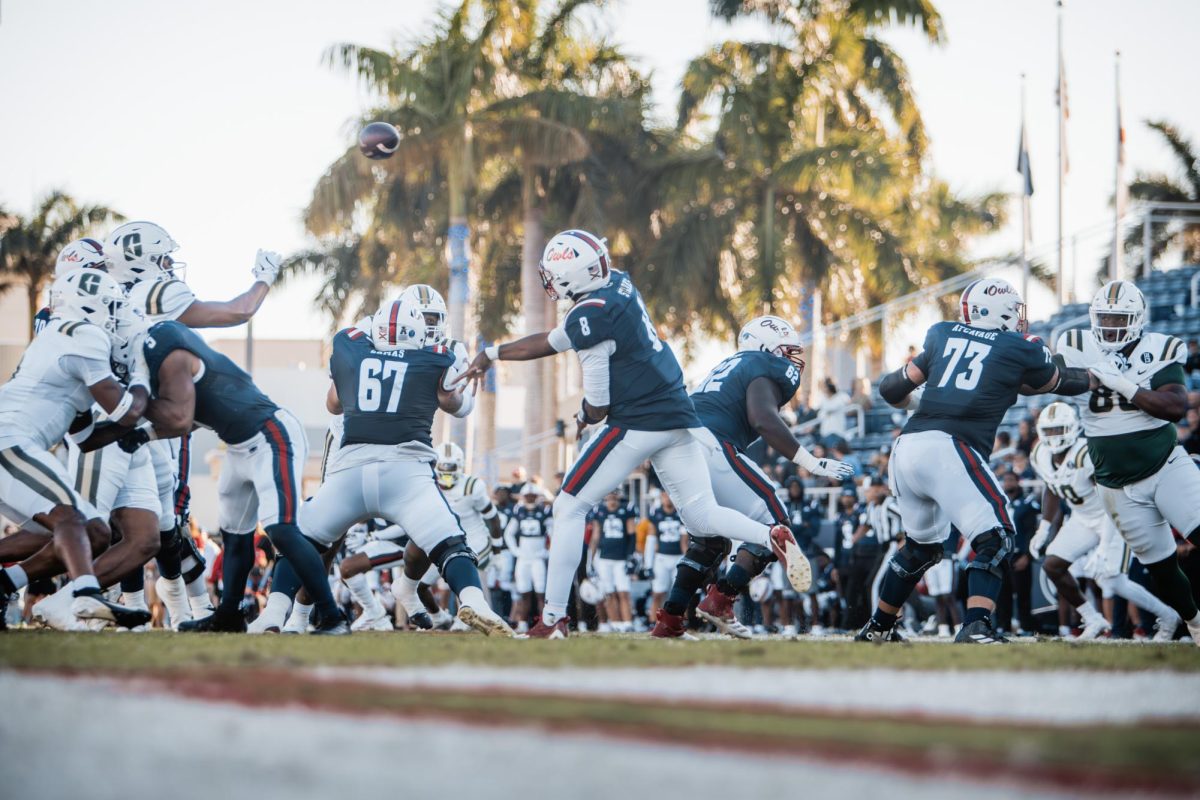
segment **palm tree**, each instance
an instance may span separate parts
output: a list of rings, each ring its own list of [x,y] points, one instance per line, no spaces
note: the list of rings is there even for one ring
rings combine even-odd
[[[52,280],[59,251],[71,241],[85,236],[98,226],[125,219],[120,214],[103,205],[81,205],[73,198],[61,191],[53,191],[43,198],[30,217],[0,213],[6,220],[0,244],[0,294],[21,285],[25,289],[31,333],[35,315],[42,304],[43,291]]]
[[[1200,203],[1200,156],[1194,144],[1169,122],[1158,120],[1145,122],[1149,128],[1159,134],[1178,162],[1176,176],[1160,173],[1139,173],[1129,187],[1129,196],[1135,200],[1157,202]],[[1157,259],[1170,247],[1179,247],[1184,263],[1200,263],[1200,222],[1179,220],[1151,228],[1151,259]],[[1141,254],[1143,245],[1141,228],[1127,234],[1126,249]],[[1185,216],[1196,212],[1162,210],[1154,213],[1164,216]]]

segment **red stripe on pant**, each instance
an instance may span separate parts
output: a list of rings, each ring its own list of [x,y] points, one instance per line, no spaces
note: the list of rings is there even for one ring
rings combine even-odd
[[[964,460],[970,467],[975,476],[975,480],[983,489],[985,493],[996,509],[1003,525],[1010,530],[1015,530],[1006,510],[1006,500],[999,493],[994,483],[989,480],[973,450],[962,442],[955,440],[955,444]]]
[[[180,464],[179,475],[180,485],[176,499],[175,512],[177,516],[182,515],[184,509],[190,496],[190,490],[188,483],[190,476],[190,434],[182,437],[179,460]]]
[[[264,426],[264,430],[275,443],[280,475],[280,488],[285,500],[284,509],[281,509],[280,522],[289,523],[294,522],[294,489],[292,485],[291,464],[291,449],[287,438],[275,420],[269,420]]]
[[[736,449],[727,442],[722,442],[727,459],[763,498],[777,524],[786,524],[786,514],[770,486],[763,481],[762,477],[742,461]]]
[[[621,429],[615,427],[610,429],[592,450],[584,461],[572,473],[564,487],[564,491],[573,495],[586,480],[589,472],[597,460],[621,433]]]

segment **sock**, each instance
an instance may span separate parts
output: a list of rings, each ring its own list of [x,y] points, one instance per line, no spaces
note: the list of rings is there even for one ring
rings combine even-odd
[[[1067,637],[1071,635],[1071,630],[1070,626],[1063,625],[1059,627],[1059,635],[1063,637]]]
[[[267,603],[255,623],[255,627],[261,630],[270,627],[283,628],[292,604],[291,597],[282,593],[273,591],[269,594]]]
[[[409,617],[419,613],[427,613],[427,610],[417,594],[418,581],[402,574],[399,580],[393,583],[393,594],[400,603]]]
[[[990,612],[983,608],[979,607],[972,607],[966,609],[963,622],[964,626],[976,621],[985,621],[990,619]],[[983,570],[976,570],[977,572]]]
[[[896,570],[891,568],[891,560],[881,568],[885,571],[880,582],[878,593],[879,600],[893,607],[902,608],[907,602],[920,579],[902,576]]]
[[[122,593],[131,594],[144,591],[145,576],[144,565],[136,568],[124,576],[120,580],[120,586]]]
[[[969,596],[984,597],[994,602],[998,599],[1002,584],[1001,578],[983,568],[967,569],[968,591]]]
[[[1176,555],[1172,554],[1167,558],[1153,564],[1145,564],[1146,568],[1154,580],[1159,595],[1166,604],[1172,608],[1185,620],[1189,620],[1196,616],[1198,610],[1192,595],[1190,583],[1179,567]]]
[[[1121,574],[1106,580],[1111,586],[1113,592],[1152,614],[1159,620],[1169,617],[1176,612],[1141,585],[1133,581],[1126,574]]]
[[[898,618],[898,615],[887,612],[882,609],[877,607],[872,614],[872,619],[876,626],[884,630],[889,630],[893,628]]]
[[[552,626],[561,619],[567,616],[565,604],[552,604],[547,601],[544,605],[541,617],[543,623],[548,626]]]
[[[203,616],[211,613],[212,603],[203,574],[190,581],[185,580],[185,586],[193,617]]]
[[[466,557],[456,557],[445,561],[442,566],[442,576],[454,594],[461,597],[462,592],[468,588],[481,589],[478,571],[473,561]]]
[[[87,593],[99,593],[100,587],[95,575],[83,575],[74,579],[71,583],[72,592],[76,595]]]
[[[169,580],[180,576],[182,571],[181,555],[175,530],[160,531],[160,547],[156,560],[160,575]]]
[[[126,592],[123,591],[124,599],[124,605],[131,608],[142,609],[147,608],[143,589],[138,591]]]
[[[223,554],[222,577],[223,586],[218,611],[229,614],[238,613],[244,595],[248,577],[255,561],[253,533],[234,533],[222,531]]]
[[[313,607],[311,604],[303,604],[299,602],[294,602],[286,624],[287,629],[292,629],[305,630],[307,628]]]
[[[460,606],[467,606],[477,611],[490,611],[490,608],[486,601],[481,588],[473,586],[467,586],[458,594]]]
[[[173,578],[161,578],[157,584],[159,597],[166,608],[173,626],[184,620],[190,619],[192,615],[187,599],[186,585],[180,575]]]
[[[717,580],[716,584],[719,591],[730,597],[736,597],[747,587],[752,579],[751,573],[734,561],[729,567],[723,576]]]
[[[15,593],[28,584],[28,578],[26,573],[20,565],[14,565],[6,568],[0,569],[0,592],[6,595]]]
[[[333,596],[326,576],[327,571],[321,558],[312,542],[305,538],[298,527],[293,524],[280,523],[266,528],[267,535],[282,557],[287,559],[291,568],[314,601],[314,605],[322,619],[336,619],[341,613]]]
[[[676,567],[676,575],[662,609],[667,613],[676,616],[682,616],[686,611],[697,590],[702,587],[705,575],[688,564],[681,562]]]
[[[1099,623],[1104,621],[1103,615],[1092,605],[1090,601],[1085,600],[1084,603],[1077,607],[1076,610],[1086,625],[1095,622]]]
[[[376,618],[384,614],[382,605],[370,587],[366,574],[359,574],[343,579],[351,594],[362,608],[364,614],[370,618]]]

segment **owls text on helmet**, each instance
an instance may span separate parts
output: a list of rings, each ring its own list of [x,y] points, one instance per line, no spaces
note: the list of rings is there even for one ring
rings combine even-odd
[[[413,297],[402,295],[397,299],[386,303],[372,316],[370,334],[374,348],[383,351],[421,348],[425,334],[425,319]]]
[[[806,364],[803,358],[803,348],[800,342],[800,335],[790,323],[778,316],[764,315],[751,320],[741,330],[738,337],[738,349],[742,351],[751,350],[760,350],[784,358],[803,370]]]
[[[1145,326],[1147,306],[1142,292],[1131,282],[1116,280],[1104,284],[1093,297],[1089,310],[1092,332],[1099,347],[1107,352],[1114,352],[1139,339]]]
[[[183,264],[174,260],[171,255],[179,246],[162,227],[154,223],[143,221],[127,222],[113,230],[104,241],[104,252],[109,272],[120,285],[172,276]]]
[[[416,303],[423,315],[425,322],[423,346],[429,346],[443,344],[447,338],[445,326],[447,314],[447,305],[441,294],[431,286],[424,284],[415,284],[410,286],[402,293],[401,297],[411,297]]]
[[[454,487],[463,476],[465,457],[461,448],[453,442],[443,442],[437,449],[437,458],[435,467],[438,483],[444,488],[449,489]]]
[[[82,238],[73,241],[68,244],[60,251],[56,260],[54,275],[56,279],[75,270],[83,268],[106,269],[106,261],[101,243],[95,239],[89,238]]]
[[[1080,428],[1077,414],[1073,407],[1061,401],[1056,401],[1047,406],[1039,415],[1036,426],[1039,440],[1054,454],[1062,453],[1072,446],[1078,438]]]
[[[961,307],[962,321],[969,326],[987,330],[1013,331],[1021,333],[1025,332],[1025,306],[1017,290],[1006,280],[995,278],[987,278],[974,281],[961,294]]]
[[[545,290],[551,299],[558,300],[563,298],[574,300],[607,284],[611,267],[610,257],[606,245],[606,240],[582,230],[568,230],[555,235],[546,246],[540,264],[540,272]]]

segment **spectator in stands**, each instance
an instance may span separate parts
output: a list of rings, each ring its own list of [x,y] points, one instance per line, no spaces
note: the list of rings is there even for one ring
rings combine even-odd
[[[876,528],[871,525],[871,509],[857,504],[855,510],[856,515],[854,531],[850,540],[850,553],[843,585],[843,593],[847,608],[847,623],[851,629],[865,625],[871,610],[871,589],[874,578],[882,562],[884,545],[880,542]],[[869,487],[868,492],[871,508],[878,508],[886,496],[886,487],[881,485]]]
[[[863,474],[863,466],[861,460],[858,456],[845,441],[840,440],[832,446],[831,450],[833,458],[849,463],[854,467],[856,476]]]
[[[1018,422],[1017,437],[1015,447],[1017,451],[1027,456],[1031,453],[1037,438],[1036,430],[1033,424],[1032,418],[1027,417]]]
[[[822,515],[820,505],[814,506],[809,504],[805,495],[804,485],[800,478],[792,476],[785,483],[785,491],[784,508],[787,513],[789,526],[799,546],[810,558],[815,555],[816,541]]]
[[[870,468],[871,477],[887,482],[890,462],[891,445],[882,445],[878,452],[872,455],[869,466]]]
[[[1010,471],[1016,474],[1020,480],[1031,480],[1036,478],[1036,474],[1032,468],[1027,454],[1019,451],[1013,455],[1010,466]]]
[[[840,391],[832,379],[826,378],[822,389],[824,397],[816,408],[819,424],[819,432],[822,439],[827,440],[834,437],[844,437],[846,433],[846,409],[850,404],[850,398],[844,391]]]
[[[1185,419],[1179,425],[1178,434],[1180,443],[1189,454],[1200,454],[1200,410],[1194,406],[1188,409]]]
[[[1016,471],[1008,471],[1001,477],[1001,485],[1009,501],[1016,533],[1013,542],[1013,553],[1009,561],[996,610],[997,627],[1001,630],[1013,630],[1014,607],[1020,631],[1031,633],[1035,630],[1031,607],[1032,587],[1032,562],[1029,550],[1029,542],[1036,531],[1041,517],[1040,499],[1037,492],[1026,493],[1022,487]]]
[[[1188,356],[1185,362],[1184,368],[1188,383],[1188,389],[1193,390],[1200,391],[1200,341],[1191,338],[1188,343]],[[1193,403],[1192,408],[1197,407]]]
[[[993,451],[990,458],[990,464],[993,470],[997,470],[1002,465],[1006,466],[1011,463],[1012,457],[1015,453],[1017,449],[1013,446],[1011,436],[1007,431],[1001,430],[997,432],[994,443]]]
[[[832,578],[838,592],[843,607],[846,602],[846,587],[850,569],[851,556],[854,544],[854,535],[860,524],[863,512],[859,506],[857,490],[853,485],[847,485],[842,490],[838,500],[838,509],[834,524],[834,546]],[[843,617],[840,621],[842,627],[853,628],[853,624]]]

